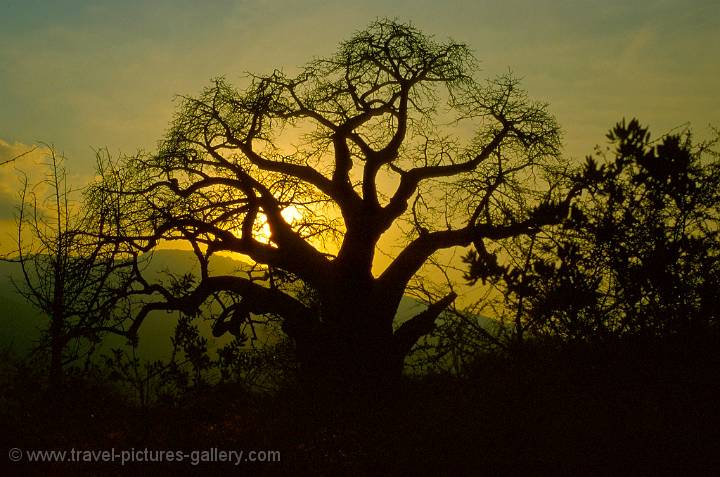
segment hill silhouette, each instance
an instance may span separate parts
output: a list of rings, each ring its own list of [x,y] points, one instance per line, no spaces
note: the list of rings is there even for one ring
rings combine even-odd
[[[19,264],[10,262],[0,262],[0,348],[7,349],[20,356],[24,355],[37,345],[43,331],[47,325],[47,319],[39,312],[17,291],[16,284],[22,286],[24,282]],[[137,353],[140,358],[146,360],[158,360],[167,359],[170,355],[172,347],[170,339],[174,332],[179,316],[177,312],[168,313],[156,310],[148,316],[140,329]],[[187,250],[169,249],[155,250],[150,257],[145,272],[150,279],[167,280],[170,275],[199,274],[199,267],[193,253]],[[251,270],[252,264],[237,258],[217,254],[212,259],[209,266],[211,274],[217,275],[234,274],[245,274]],[[404,296],[397,311],[396,326],[425,309],[425,305],[412,297]],[[212,320],[200,319],[197,323],[201,335],[207,338],[209,350],[213,350],[229,341],[229,336],[215,337],[211,333]],[[101,346],[101,351],[126,346],[127,342],[122,336],[106,335]],[[279,339],[262,325],[255,328],[257,344]],[[491,318],[477,317],[486,329],[493,327],[495,323]]]

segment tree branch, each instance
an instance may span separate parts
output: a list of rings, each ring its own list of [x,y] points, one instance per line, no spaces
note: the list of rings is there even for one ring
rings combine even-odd
[[[223,275],[208,277],[202,280],[193,291],[181,297],[172,296],[167,290],[163,290],[164,301],[147,303],[143,307],[133,320],[125,335],[132,339],[136,338],[139,328],[150,312],[158,310],[176,310],[192,315],[208,297],[221,291],[234,293],[242,297],[244,308],[247,312],[257,314],[275,314],[292,323],[305,323],[310,324],[316,319],[311,310],[294,298],[279,290],[264,287],[248,279],[240,277]],[[154,293],[159,292],[158,287],[153,287],[150,291]]]
[[[407,209],[409,199],[414,195],[421,181],[431,178],[447,177],[474,170],[498,148],[510,130],[506,127],[499,131],[494,137],[481,151],[470,160],[464,162],[446,165],[428,166],[416,168],[406,171],[399,170],[401,177],[400,183],[395,193],[388,204],[384,209],[384,229],[388,228],[393,222],[398,217]]]
[[[426,310],[413,317],[401,325],[395,332],[393,336],[393,342],[396,355],[401,358],[407,355],[418,340],[423,336],[431,332],[434,328],[437,317],[454,301],[457,296],[455,292],[451,292],[439,301],[428,306]]]

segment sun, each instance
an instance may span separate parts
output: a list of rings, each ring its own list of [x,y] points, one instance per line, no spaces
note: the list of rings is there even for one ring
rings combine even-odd
[[[299,221],[303,218],[303,214],[299,211],[297,207],[293,205],[291,205],[281,210],[281,214],[285,220],[287,222],[291,225]]]
[[[270,244],[270,237],[271,233],[269,225],[267,222],[267,217],[263,214],[258,214],[257,222],[261,224],[254,237],[258,241],[266,244]],[[293,205],[289,205],[280,212],[285,221],[292,227],[303,218],[303,215],[297,207]]]

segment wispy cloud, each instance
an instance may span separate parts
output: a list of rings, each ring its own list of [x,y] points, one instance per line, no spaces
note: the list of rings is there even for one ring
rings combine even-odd
[[[10,143],[0,139],[0,220],[12,220],[14,215],[19,195],[19,191],[22,186],[22,174],[29,174],[36,175],[40,172],[41,162],[46,152],[45,147],[38,145],[30,145],[19,143]]]
[[[44,171],[43,162],[47,153],[46,147],[42,145],[30,145],[17,142],[11,143],[0,138],[0,253],[9,253],[15,249],[15,221],[20,201],[20,192],[23,186],[24,177],[37,179]]]
[[[0,93],[3,113],[0,117],[1,136],[27,142],[39,139],[61,143],[75,164],[89,171],[94,163],[91,146],[130,153],[139,148],[153,149],[173,115],[173,95],[198,93],[214,75],[225,75],[234,83],[246,71],[262,73],[279,67],[289,71],[313,57],[331,54],[337,44],[378,16],[411,21],[426,32],[468,43],[476,52],[487,75],[506,71],[508,67],[517,73],[533,96],[549,101],[567,131],[568,143],[583,155],[613,122],[629,112],[662,129],[691,119],[701,125],[717,120],[718,102],[715,83],[720,71],[713,46],[720,41],[720,1],[704,0],[683,3],[673,0],[608,0],[604,2],[508,0],[500,3],[487,0],[412,0],[354,2],[314,0],[295,2],[288,0],[210,0],[198,3],[190,0],[63,2],[40,1],[11,3],[0,16]]]

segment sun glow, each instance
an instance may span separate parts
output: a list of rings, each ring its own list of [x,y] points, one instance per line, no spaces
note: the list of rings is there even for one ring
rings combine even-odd
[[[257,222],[260,224],[259,228],[253,237],[261,243],[269,244],[272,241],[270,240],[271,232],[270,227],[267,221],[267,217],[263,214],[258,214]],[[303,219],[303,215],[298,208],[293,205],[290,205],[282,210],[281,214],[285,221],[292,227],[293,227]]]

